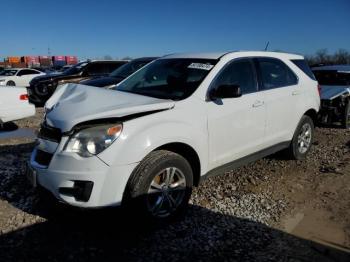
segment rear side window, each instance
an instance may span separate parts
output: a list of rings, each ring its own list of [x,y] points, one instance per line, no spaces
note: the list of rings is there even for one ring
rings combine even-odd
[[[123,62],[118,62],[114,63],[106,63],[106,70],[108,74],[112,72],[124,64],[126,63]]]
[[[311,79],[316,80],[316,79],[312,71],[304,59],[297,59],[295,60],[291,60],[294,64],[300,68],[303,72],[311,78]]]
[[[292,71],[286,64],[279,60],[274,58],[260,58],[258,59],[261,76],[263,88],[265,90],[295,85],[299,82],[296,76]]]
[[[103,63],[92,63],[88,65],[85,70],[86,70],[85,72],[90,76],[103,75],[108,73],[106,65]]]

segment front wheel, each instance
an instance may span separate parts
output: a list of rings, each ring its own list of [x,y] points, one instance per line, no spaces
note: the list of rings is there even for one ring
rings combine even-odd
[[[138,216],[140,215],[151,220],[167,220],[177,216],[185,211],[192,191],[193,181],[193,175],[191,167],[187,160],[180,155],[166,150],[158,150],[150,153],[138,166],[134,171],[129,181],[124,195],[123,204],[125,208]]]
[[[314,125],[313,121],[309,116],[305,115],[301,118],[301,119],[295,132],[293,138],[289,147],[287,150],[287,155],[292,159],[298,160],[305,159],[311,148],[312,142],[313,144],[314,134]]]
[[[13,81],[8,81],[6,85],[9,86],[16,86],[15,82]]]
[[[343,128],[348,129],[350,128],[350,100],[349,100],[346,105],[345,107],[342,123]]]

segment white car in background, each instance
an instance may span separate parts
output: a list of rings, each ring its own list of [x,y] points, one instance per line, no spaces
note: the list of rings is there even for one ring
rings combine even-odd
[[[0,86],[19,86],[28,87],[30,82],[33,78],[39,76],[44,75],[46,74],[42,72],[34,69],[24,68],[12,68],[10,69],[5,69],[4,71],[0,72]]]
[[[24,118],[32,116],[35,114],[35,106],[29,103],[27,91],[25,87],[2,87],[0,90],[0,124],[7,122]]]

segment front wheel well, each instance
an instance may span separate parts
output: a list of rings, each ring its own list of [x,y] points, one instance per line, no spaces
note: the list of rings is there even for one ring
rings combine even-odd
[[[171,143],[163,145],[159,147],[154,150],[167,150],[178,154],[185,158],[189,163],[192,169],[193,173],[193,178],[194,186],[198,186],[199,185],[201,168],[200,165],[200,160],[198,155],[196,151],[190,146],[186,144],[178,142],[173,142],[175,143]]]

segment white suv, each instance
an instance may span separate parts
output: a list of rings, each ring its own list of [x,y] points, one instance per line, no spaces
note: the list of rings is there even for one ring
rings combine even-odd
[[[47,103],[45,120],[38,136],[38,145],[33,151],[27,175],[33,183],[45,188],[61,201],[78,207],[97,207],[118,205],[122,204],[141,214],[157,219],[169,218],[181,212],[187,205],[192,187],[197,185],[205,178],[231,169],[284,149],[295,159],[304,159],[312,144],[314,128],[313,123],[320,105],[318,84],[303,71],[306,65],[302,56],[282,53],[262,52],[231,52],[226,53],[192,54],[179,54],[162,57],[136,72],[111,90],[74,84],[62,85]]]

